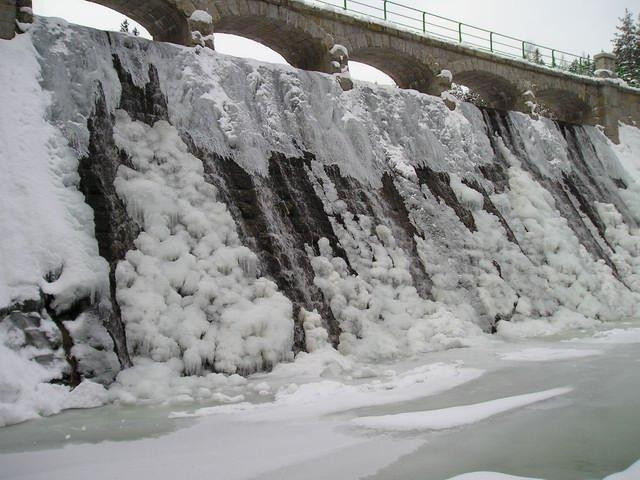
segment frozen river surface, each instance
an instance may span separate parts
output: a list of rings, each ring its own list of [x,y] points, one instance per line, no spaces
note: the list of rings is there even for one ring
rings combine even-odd
[[[544,341],[497,342],[432,354],[401,364],[362,367],[348,375],[338,369],[327,355],[308,356],[304,368],[277,369],[273,373],[253,377],[244,388],[247,392],[267,389],[240,402],[226,405],[181,404],[146,406],[110,406],[89,410],[77,410],[0,429],[0,478],[5,479],[233,479],[404,479],[443,480],[471,472],[499,472],[509,475],[552,480],[601,479],[630,467],[640,456],[640,329],[634,324],[598,332],[580,332]],[[496,474],[473,474],[460,478],[479,479],[513,478]],[[611,478],[639,479],[640,473],[637,469]]]

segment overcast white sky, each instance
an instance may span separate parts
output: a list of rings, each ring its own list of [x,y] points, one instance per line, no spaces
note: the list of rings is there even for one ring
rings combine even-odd
[[[627,7],[636,15],[640,12],[640,0],[540,0],[530,1],[506,0],[394,0],[400,3],[504,34],[577,54],[588,53],[592,55],[601,51],[610,51],[612,38],[619,18]],[[83,0],[33,0],[34,14],[62,17],[72,22],[103,29],[117,30],[124,16],[118,13]],[[217,34],[215,41],[217,50],[223,53],[250,57],[273,62],[285,62],[278,54],[266,48],[258,48],[254,42],[227,35]],[[354,77],[387,84],[391,80],[374,70],[361,65],[352,65],[351,70]],[[380,0],[365,0],[366,4]]]

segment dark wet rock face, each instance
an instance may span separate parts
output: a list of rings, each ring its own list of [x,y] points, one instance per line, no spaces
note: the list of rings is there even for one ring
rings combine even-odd
[[[470,188],[471,188],[482,194],[483,198],[483,210],[497,217],[505,231],[508,240],[515,244],[519,245],[516,237],[513,231],[504,217],[497,208],[491,199],[487,191],[482,187],[478,181],[471,179],[463,179],[463,183]]]
[[[501,154],[497,142],[502,141],[521,163],[523,168],[553,196],[557,210],[566,220],[572,230],[589,253],[595,258],[603,260],[612,270],[620,281],[620,277],[611,258],[612,249],[604,235],[605,229],[604,223],[595,209],[595,202],[614,203],[624,216],[626,208],[615,192],[615,182],[604,174],[604,170],[596,170],[593,162],[588,162],[584,156],[591,155],[595,160],[597,156],[593,146],[585,135],[578,137],[582,127],[563,124],[558,124],[567,142],[567,155],[571,163],[572,172],[563,172],[561,181],[544,176],[528,156],[523,141],[505,113],[494,111],[485,111],[485,119],[489,128],[498,135],[491,138],[498,162],[490,167],[481,167],[484,177],[493,182],[496,187],[505,188],[506,183],[501,172],[508,166],[508,161]],[[630,215],[625,215],[625,221],[632,225],[636,224]]]
[[[160,120],[168,121],[168,112],[166,96],[162,92],[160,85],[157,69],[151,64],[148,71],[149,82],[142,88],[135,85],[131,74],[124,69],[118,55],[113,55],[113,64],[118,76],[122,89],[121,98],[119,108],[126,111],[132,119],[151,125]]]
[[[121,366],[126,367],[131,365],[127,347],[125,330],[116,296],[115,272],[118,262],[125,258],[126,253],[134,247],[134,242],[140,232],[140,227],[128,214],[125,205],[116,192],[114,183],[119,165],[132,166],[127,156],[116,147],[113,135],[114,118],[107,108],[102,86],[98,84],[93,114],[88,120],[87,125],[90,135],[88,155],[80,160],[79,171],[81,180],[80,187],[85,196],[86,201],[94,210],[95,233],[100,255],[109,262],[110,297],[111,309],[99,308],[98,313],[111,337]],[[160,120],[168,120],[168,115],[166,98],[161,90],[157,70],[152,64],[148,69],[149,81],[142,89],[134,84],[131,74],[125,71],[118,56],[113,55],[113,64],[119,78],[122,90],[119,108],[127,112],[130,117],[151,125]]]
[[[301,308],[311,311],[316,310],[324,318],[331,342],[337,345],[340,329],[324,299],[322,293],[314,283],[314,274],[306,248],[317,249],[318,240],[324,237],[330,240],[335,251],[346,260],[346,255],[339,244],[320,200],[315,193],[304,168],[309,159],[289,159],[280,154],[274,154],[269,164],[269,177],[252,176],[232,160],[222,158],[217,155],[195,149],[192,142],[187,141],[194,155],[203,160],[207,180],[216,186],[235,219],[244,243],[258,254],[260,275],[271,278],[293,303],[295,324],[294,339],[294,351],[305,349],[304,329],[298,320]]]
[[[460,220],[470,232],[477,232],[477,227],[472,212],[460,203],[450,185],[450,177],[448,173],[444,172],[436,172],[428,167],[424,166],[416,168],[416,173],[421,185],[426,185],[435,198],[443,202],[452,209]]]
[[[105,313],[104,323],[114,342],[120,362],[124,364],[130,364],[126,344],[125,331],[116,297],[115,271],[117,264],[133,246],[140,230],[136,223],[128,216],[125,205],[116,193],[114,183],[119,165],[128,163],[128,159],[116,148],[113,136],[113,116],[107,111],[101,87],[99,88],[92,117],[87,121],[90,134],[89,155],[80,160],[79,171],[81,180],[80,187],[85,196],[86,201],[94,211],[95,232],[100,254],[109,263],[110,295],[112,311]]]
[[[384,173],[382,180],[383,185],[379,194],[388,215],[394,225],[393,232],[398,244],[408,253],[410,260],[410,271],[418,294],[423,298],[431,298],[431,294],[432,282],[423,265],[418,256],[415,238],[420,236],[416,228],[410,220],[408,211],[403,198],[396,186],[392,175],[388,173]]]

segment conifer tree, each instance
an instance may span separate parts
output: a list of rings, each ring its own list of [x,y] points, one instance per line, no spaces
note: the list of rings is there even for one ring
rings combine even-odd
[[[617,59],[617,72],[618,76],[633,86],[640,86],[640,33],[638,28],[630,11],[625,8],[625,14],[620,20],[620,24],[617,28],[618,32],[615,35],[613,52]]]

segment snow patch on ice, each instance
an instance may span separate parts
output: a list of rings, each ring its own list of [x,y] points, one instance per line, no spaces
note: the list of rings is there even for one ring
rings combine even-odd
[[[504,398],[487,402],[437,410],[371,417],[362,417],[351,420],[352,425],[379,430],[404,431],[433,430],[443,430],[462,426],[478,422],[493,416],[569,393],[573,389],[565,387],[535,393]]]
[[[561,349],[540,347],[538,348],[530,348],[518,351],[497,354],[502,360],[522,362],[538,362],[557,361],[571,359],[581,358],[600,355],[605,353],[599,350],[580,349]]]
[[[493,472],[475,472],[459,475],[451,478],[448,480],[543,480],[529,477],[513,476],[511,475]]]
[[[618,328],[596,333],[590,338],[575,338],[569,341],[574,342],[586,343],[603,344],[633,344],[640,343],[640,328],[635,328],[625,329]]]
[[[451,478],[448,480],[543,480],[535,478],[515,476],[493,472],[474,472],[460,475]],[[607,476],[602,480],[637,480],[640,476],[640,460],[624,471]]]

